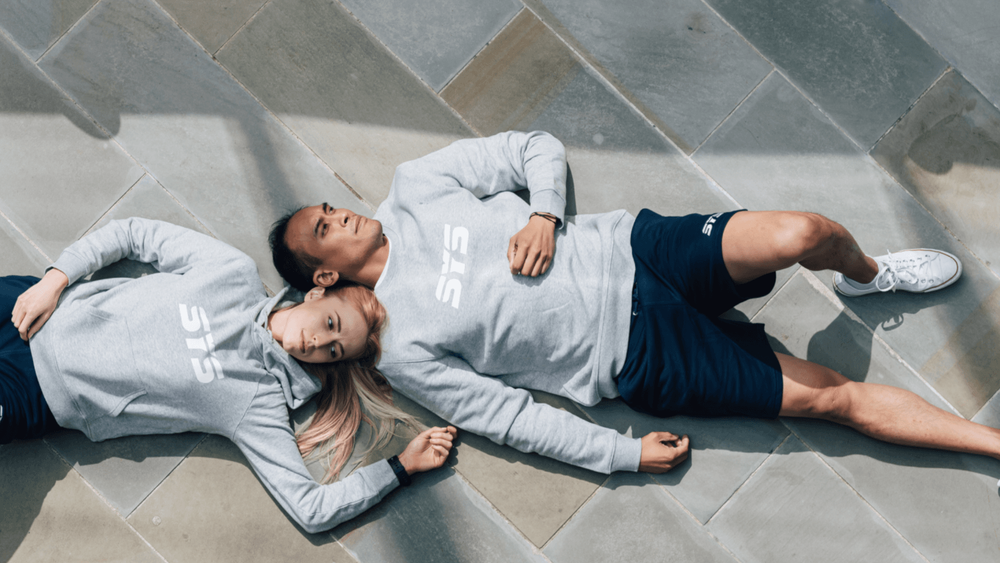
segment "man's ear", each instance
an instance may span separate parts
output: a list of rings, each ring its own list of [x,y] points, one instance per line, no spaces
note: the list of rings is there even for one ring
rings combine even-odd
[[[325,295],[326,288],[317,286],[312,289],[306,293],[304,299],[306,302],[321,298]]]
[[[339,273],[335,271],[323,269],[318,269],[314,272],[313,281],[315,286],[324,288],[331,287],[336,284],[339,279]]]

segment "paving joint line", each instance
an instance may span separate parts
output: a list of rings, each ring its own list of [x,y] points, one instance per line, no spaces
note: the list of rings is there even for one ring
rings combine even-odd
[[[544,545],[537,547],[540,551],[547,547],[582,509],[596,496],[598,492],[604,489],[607,484],[611,479],[613,474],[607,474],[605,478],[588,496],[557,528],[552,534],[543,544]]]
[[[961,72],[954,63],[929,40],[922,32],[912,25],[890,5],[883,0],[883,3],[886,7],[891,12],[923,41],[929,47],[937,53],[942,60],[943,60],[951,67],[961,74]],[[985,95],[980,87],[973,83],[971,79],[962,74],[963,78],[971,85],[995,108],[1000,112],[1000,105]]]
[[[110,509],[113,514],[117,516],[124,526],[143,542],[151,551],[165,563],[168,563],[167,559],[157,550],[128,522],[127,517],[119,512],[104,495],[69,462],[47,439],[43,438],[42,441],[58,458],[62,462],[69,467],[70,471],[74,472],[84,484],[106,506]]]
[[[801,274],[809,284],[850,319],[866,329],[872,335],[873,341],[881,345],[884,350],[922,383],[950,409],[953,413],[964,418],[950,402],[897,352],[871,327],[854,311],[846,303],[839,299],[835,293],[821,281],[815,273],[803,268]]]
[[[20,236],[32,247],[41,254],[45,261],[51,264],[52,262],[51,258],[29,237],[22,230],[3,210],[4,205],[0,205],[0,217],[3,217]]]
[[[265,0],[257,10],[241,25],[213,52],[209,53],[212,56],[213,60],[217,60],[215,55],[222,51],[225,47],[255,19],[261,11],[274,2],[271,0]],[[161,6],[161,9],[169,14],[169,12]],[[177,23],[178,27],[183,28],[178,21]],[[158,3],[162,0],[156,0]]]
[[[789,428],[781,421],[789,432],[782,440],[779,444],[774,447],[768,454],[747,477],[709,518],[702,526],[707,527],[723,510],[733,502],[733,500],[764,467],[775,456],[777,451],[786,444],[793,434]]]
[[[713,136],[744,104],[776,71],[775,67],[772,64],[772,68],[734,107],[708,134],[691,153],[692,158]]]
[[[98,0],[89,8],[68,28],[54,41],[50,44],[38,58],[32,60],[37,64],[65,37],[74,29],[82,23],[88,16],[91,13],[101,4],[103,0]]]
[[[450,112],[475,134],[480,135],[479,131],[475,128],[460,114],[453,108],[421,77],[391,49],[357,16],[344,4],[342,0],[332,0],[354,19],[357,25],[392,58],[436,98],[442,106]],[[495,34],[476,54],[478,55],[496,36]],[[464,68],[464,67],[449,80],[449,84]],[[475,57],[475,54],[465,66],[467,67]]]
[[[686,160],[702,178],[706,183],[706,187],[711,191],[734,203],[737,207],[742,208],[739,202],[696,162],[692,157],[679,147],[677,143],[667,135],[643,112],[630,100],[622,94],[619,90],[600,70],[595,67],[591,61],[560,34],[546,21],[541,17],[529,6],[524,5],[545,27],[549,29],[558,40],[566,46],[585,70],[589,69],[593,71],[591,75],[601,83],[620,101],[624,102],[627,108],[678,152],[676,153]]]
[[[891,530],[923,560],[929,563],[927,558],[880,512],[854,487],[839,473],[827,462],[823,455],[818,452],[799,434],[793,429],[782,421],[789,431],[790,435],[794,435],[822,465],[832,472],[835,477],[852,491],[861,502],[866,506]],[[814,420],[822,420],[820,419],[811,419]]]
[[[536,546],[498,507],[494,505],[486,495],[481,491],[460,471],[454,466],[448,466],[460,480],[479,496],[485,504],[491,508],[509,528],[513,530],[531,549],[534,552],[541,554],[541,547]],[[354,534],[357,530],[355,529],[348,533],[344,537]],[[544,558],[548,561],[547,557]]]
[[[145,172],[134,182],[119,196],[113,202],[96,220],[91,223],[80,238],[82,238],[93,232],[97,224],[98,224],[112,212],[122,201],[148,174]]]

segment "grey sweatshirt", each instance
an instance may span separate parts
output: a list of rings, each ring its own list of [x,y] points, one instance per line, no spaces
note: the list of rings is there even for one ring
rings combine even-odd
[[[390,243],[389,259],[374,289],[391,315],[379,367],[393,387],[457,426],[526,452],[535,452],[596,471],[638,470],[641,443],[534,400],[524,388],[553,392],[588,406],[618,395],[615,378],[626,356],[634,268],[629,241],[634,218],[624,211],[564,218],[566,165],[563,144],[546,133],[509,132],[483,139],[463,140],[397,168],[389,195],[375,213]],[[512,276],[506,254],[510,238],[525,226],[532,211],[551,213],[565,222],[556,232],[556,250],[548,273],[537,278]],[[511,192],[526,187],[530,193],[530,205]]]
[[[70,282],[52,316],[29,343],[41,389],[60,427],[78,429],[95,442],[126,435],[197,431],[223,435],[237,444],[271,495],[306,530],[314,533],[348,520],[376,503],[399,483],[385,460],[360,469],[340,482],[321,486],[311,478],[299,453],[289,421],[288,408],[296,408],[321,389],[317,380],[305,372],[277,343],[266,328],[267,317],[283,294],[268,299],[254,262],[243,253],[215,239],[168,223],[135,218],[111,223],[68,247],[52,266],[65,273]],[[153,264],[160,273],[135,279],[115,278],[83,283],[73,283],[102,267],[125,258]]]

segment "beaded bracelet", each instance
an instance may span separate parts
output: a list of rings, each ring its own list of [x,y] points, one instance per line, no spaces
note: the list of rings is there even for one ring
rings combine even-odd
[[[555,217],[549,214],[538,212],[532,212],[529,216],[529,218],[537,216],[549,221],[551,221],[554,225],[558,225],[558,219]]]

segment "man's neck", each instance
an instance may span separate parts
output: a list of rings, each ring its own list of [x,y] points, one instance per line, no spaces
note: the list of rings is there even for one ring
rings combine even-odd
[[[370,258],[356,275],[350,277],[349,280],[355,282],[373,289],[376,284],[383,273],[389,257],[390,244],[388,238],[383,235],[384,244],[372,254]]]

